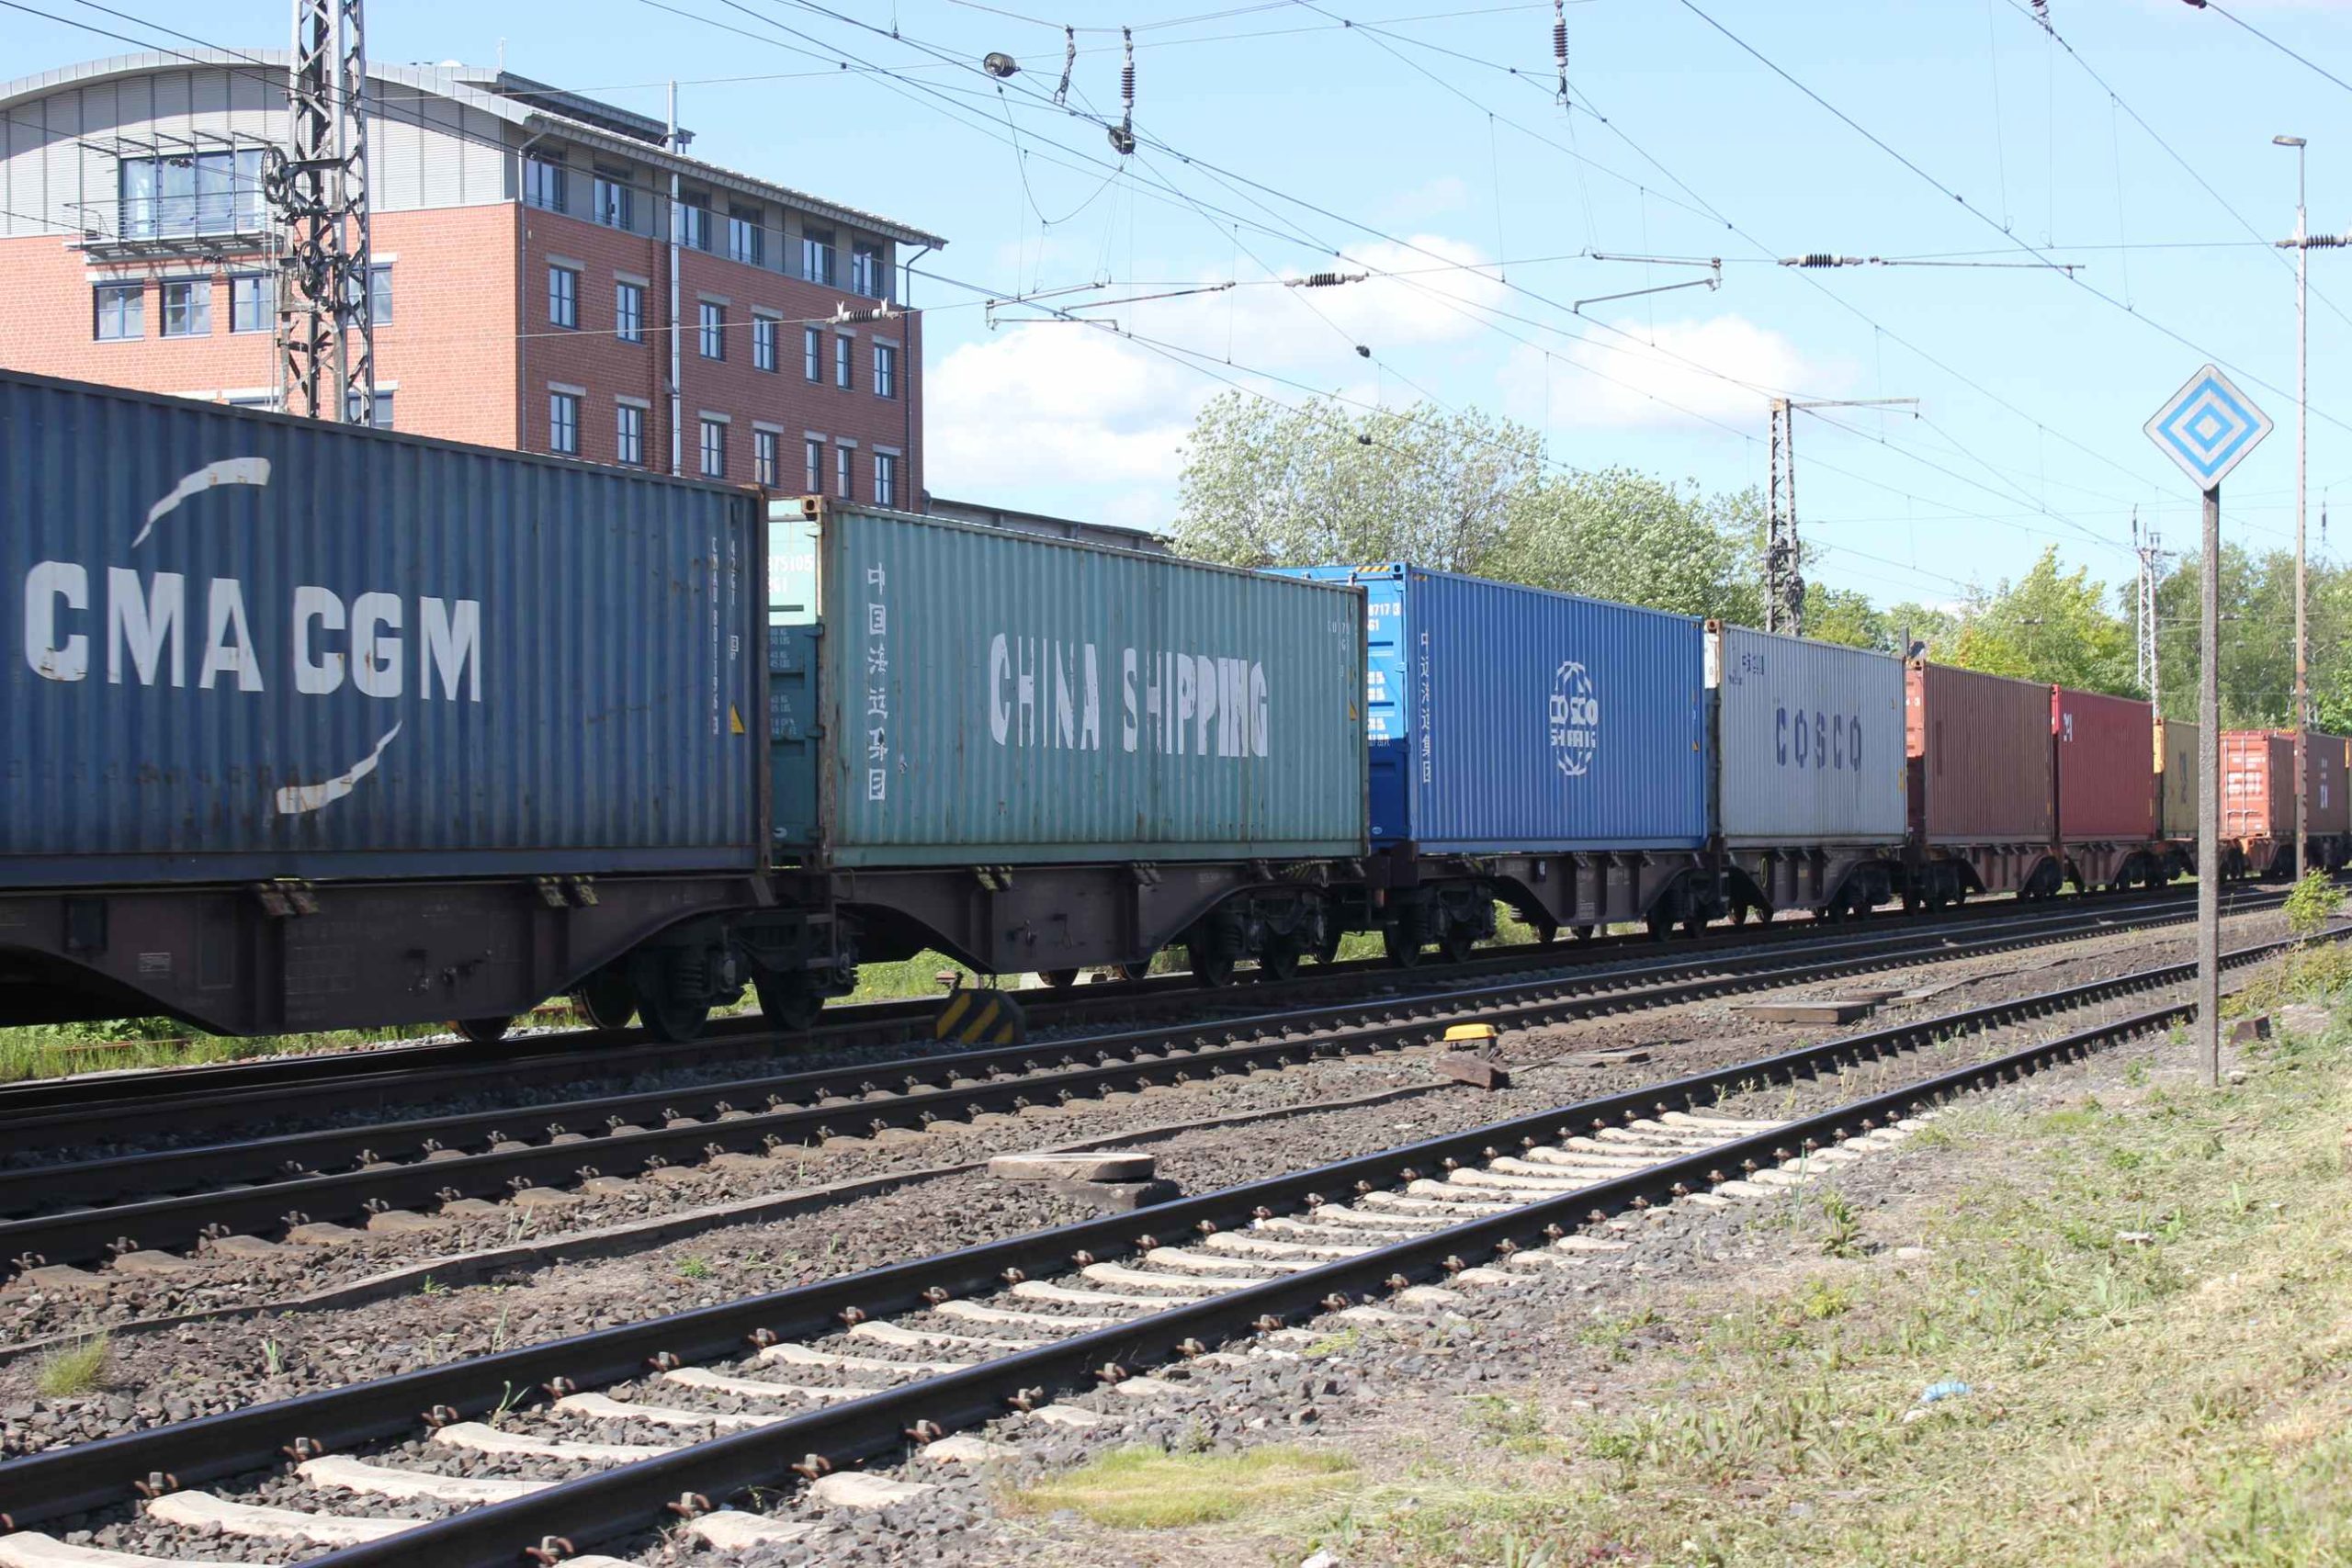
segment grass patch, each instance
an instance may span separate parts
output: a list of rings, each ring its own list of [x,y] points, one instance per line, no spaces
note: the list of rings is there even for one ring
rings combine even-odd
[[[111,1375],[111,1348],[108,1337],[102,1331],[51,1351],[41,1358],[35,1379],[38,1391],[46,1397],[60,1398],[89,1393],[106,1386]]]
[[[1316,1533],[1359,1542],[1367,1560],[1425,1565],[1514,1561],[1540,1542],[1549,1562],[1978,1564],[2164,1562],[2259,1565],[2352,1562],[2352,1239],[2341,1219],[2349,1187],[2341,1142],[2352,1111],[2352,1046],[2340,1027],[2318,1040],[2280,1038],[2246,1053],[2247,1082],[2218,1092],[2184,1085],[2177,1072],[2055,1111],[2013,1113],[1979,1103],[1937,1123],[1955,1171],[1924,1220],[1928,1257],[1903,1266],[1867,1251],[1832,1262],[1793,1236],[1796,1270],[1771,1290],[1725,1286],[1657,1298],[1657,1333],[1628,1337],[1623,1319],[1596,1321],[1582,1335],[1591,1362],[1623,1367],[1603,1409],[1576,1414],[1473,1398],[1430,1427],[1422,1458],[1393,1476],[1366,1477]],[[1973,1385],[1967,1393],[1924,1404],[1923,1391],[1951,1379]]]
[[[1126,1529],[1159,1529],[1223,1522],[1310,1503],[1351,1483],[1355,1461],[1341,1453],[1271,1444],[1237,1453],[1170,1453],[1155,1448],[1134,1446],[1117,1449],[1064,1474],[1037,1483],[1015,1495],[1017,1505],[1038,1513],[1069,1509],[1098,1524]]]

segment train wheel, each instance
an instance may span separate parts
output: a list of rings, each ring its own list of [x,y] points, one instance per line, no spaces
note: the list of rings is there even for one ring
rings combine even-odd
[[[787,1033],[803,1033],[814,1025],[821,1012],[824,998],[804,975],[775,978],[762,978],[755,983],[762,1016],[772,1027]]]
[[[686,1043],[700,1037],[707,1021],[709,1004],[707,998],[690,1001],[666,989],[639,995],[639,1014],[650,1035],[662,1043]]]
[[[627,974],[607,968],[591,976],[570,993],[571,1003],[592,1027],[602,1030],[625,1028],[636,1012],[638,998]]]
[[[1120,964],[1104,966],[1104,974],[1113,980],[1123,982],[1134,981],[1148,972],[1148,962],[1141,965]]]
[[[1327,966],[1336,963],[1342,935],[1334,928],[1327,926],[1327,934],[1310,954],[1319,965]]]
[[[1383,933],[1384,951],[1389,963],[1399,967],[1411,968],[1419,965],[1422,953],[1418,925],[1409,930],[1400,925],[1385,928]]]
[[[1046,987],[1057,989],[1069,988],[1076,984],[1080,971],[1075,968],[1038,971],[1039,978]]]
[[[1304,952],[1295,942],[1285,939],[1275,939],[1269,942],[1261,955],[1259,975],[1261,979],[1280,982],[1293,979],[1297,975]]]
[[[1475,933],[1466,923],[1455,922],[1445,927],[1440,940],[1440,946],[1443,956],[1448,963],[1458,964],[1468,961],[1475,951],[1476,940]]]
[[[513,1021],[513,1016],[509,1015],[458,1021],[452,1024],[456,1031],[470,1043],[486,1046],[496,1043],[505,1036]]]
[[[1207,988],[1220,988],[1229,986],[1233,981],[1237,960],[1229,948],[1203,946],[1192,950],[1190,953],[1191,969],[1196,985]]]

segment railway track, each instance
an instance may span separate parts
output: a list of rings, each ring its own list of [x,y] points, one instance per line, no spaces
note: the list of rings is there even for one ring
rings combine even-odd
[[[1125,1214],[1037,1232],[777,1292],[0,1463],[0,1568],[136,1562],[118,1553],[62,1556],[43,1524],[69,1529],[89,1510],[136,1510],[127,1544],[184,1558],[199,1531],[210,1557],[240,1539],[337,1546],[340,1568],[463,1568],[528,1561],[603,1563],[577,1549],[673,1526],[724,1548],[791,1540],[810,1527],[789,1517],[877,1483],[851,1468],[874,1457],[928,1453],[950,1433],[1009,1416],[1078,1426],[1103,1420],[1083,1399],[1155,1395],[1155,1371],[1204,1357],[1233,1358],[1297,1321],[1389,1296],[1408,1305],[1430,1280],[1489,1284],[1528,1269],[1569,1268],[1620,1243],[1601,1231],[1631,1212],[1680,1202],[1716,1204],[1795,1184],[1899,1139],[1945,1100],[2169,1026],[2192,1012],[2187,1000],[2151,1007],[1805,1116],[1744,1120],[1715,1109],[1740,1090],[1833,1073],[1946,1041],[2185,983],[2195,970],[2184,963],[1902,1024]],[[474,1452],[527,1460],[537,1479],[463,1475],[456,1457]],[[2234,968],[2294,946],[2276,941],[2226,954]],[[721,1506],[755,1490],[786,1517]],[[208,1485],[282,1468],[288,1474],[218,1492]]]
[[[1460,987],[1408,998],[1272,1013],[1173,1030],[1155,1027],[1036,1045],[418,1118],[0,1170],[0,1254],[17,1272],[107,1262],[155,1272],[192,1266],[178,1254],[207,1247],[262,1252],[291,1240],[332,1243],[349,1226],[422,1228],[432,1212],[502,1199],[530,1206],[560,1192],[706,1163],[768,1169],[768,1158],[832,1138],[1080,1100],[1115,1091],[1412,1046],[1435,1039],[1448,1023],[1477,1019],[1507,1031],[1830,979],[1926,961],[1943,962],[2188,919],[2194,910],[2172,900],[2144,908],[2069,908],[1964,932],[1905,930],[1714,958],[1677,959],[1599,976],[1585,973]],[[141,1123],[141,1114],[118,1110],[18,1122],[9,1135],[75,1152]],[[186,1105],[145,1111],[182,1130],[223,1108]],[[324,1091],[316,1088],[282,1096],[270,1109],[280,1122],[298,1116]]]
[[[733,1055],[742,1057],[886,1047],[927,1039],[936,998],[830,1006],[821,1024],[802,1034],[782,1034],[755,1017],[719,1019],[697,1042],[654,1042],[640,1029],[554,1031],[509,1038],[492,1046],[447,1042],[394,1044],[159,1070],[107,1072],[0,1085],[0,1132],[78,1110],[152,1110],[164,1118],[203,1098],[316,1088],[362,1104],[432,1084],[563,1083],[592,1076],[611,1078]],[[1028,989],[1018,994],[1035,1029],[1062,1029],[1108,1021],[1138,1021],[1164,1012],[1198,1018],[1204,1009],[1238,1007],[1247,1010],[1366,998],[1365,992],[1526,971],[1643,961],[1666,953],[1677,960],[1816,940],[1855,928],[1793,919],[1763,926],[1717,926],[1699,937],[1662,944],[1643,933],[1486,948],[1462,964],[1433,962],[1401,970],[1380,959],[1346,960],[1314,967],[1287,981],[1265,979],[1242,987],[1204,990],[1183,973],[1056,989]],[[2001,898],[1888,922],[1911,931],[1951,931],[2052,913],[2052,907]],[[2100,894],[2056,906],[2120,911],[2191,902],[2191,888],[2121,896]],[[2238,898],[2275,898],[2271,890],[2245,890]]]

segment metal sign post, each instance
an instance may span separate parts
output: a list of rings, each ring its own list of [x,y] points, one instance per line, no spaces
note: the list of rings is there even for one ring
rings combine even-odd
[[[2206,1085],[2218,1086],[2220,1074],[2219,892],[2221,880],[2220,804],[2222,792],[2219,690],[2219,626],[2220,502],[2222,479],[2272,430],[2272,423],[2214,367],[2209,364],[2159,409],[2143,428],[2152,440],[2198,484],[2203,499],[2199,681],[2199,759],[2197,1028],[2199,1058]]]

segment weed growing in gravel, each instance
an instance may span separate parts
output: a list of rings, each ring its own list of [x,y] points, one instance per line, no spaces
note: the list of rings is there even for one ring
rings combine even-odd
[[[272,1378],[279,1377],[285,1370],[284,1348],[281,1343],[274,1338],[266,1337],[260,1342],[266,1373]]]
[[[429,1273],[421,1280],[418,1289],[419,1295],[432,1297],[449,1293],[451,1289],[447,1284],[436,1281]]]
[[[106,1386],[111,1375],[111,1349],[109,1337],[101,1330],[48,1353],[40,1363],[35,1383],[40,1393],[49,1398],[62,1398],[91,1393]]]
[[[690,1280],[702,1280],[711,1277],[713,1270],[708,1261],[702,1258],[689,1255],[680,1260],[676,1271],[680,1278]]]
[[[1342,1453],[1288,1445],[1271,1445],[1229,1454],[1169,1453],[1151,1447],[1133,1446],[1114,1450],[1061,1475],[1044,1479],[1012,1495],[1015,1506],[1037,1513],[1070,1508],[1094,1523],[1127,1529],[1175,1529],[1225,1521],[1306,1504],[1351,1483],[1355,1461]]]
[[[2290,892],[2283,905],[2289,931],[2299,938],[2316,934],[2343,910],[2345,893],[2324,872],[2308,872]]]
[[[1362,1339],[1362,1331],[1353,1325],[1320,1337],[1299,1352],[1304,1359],[1315,1359],[1338,1353],[1354,1348]]]

